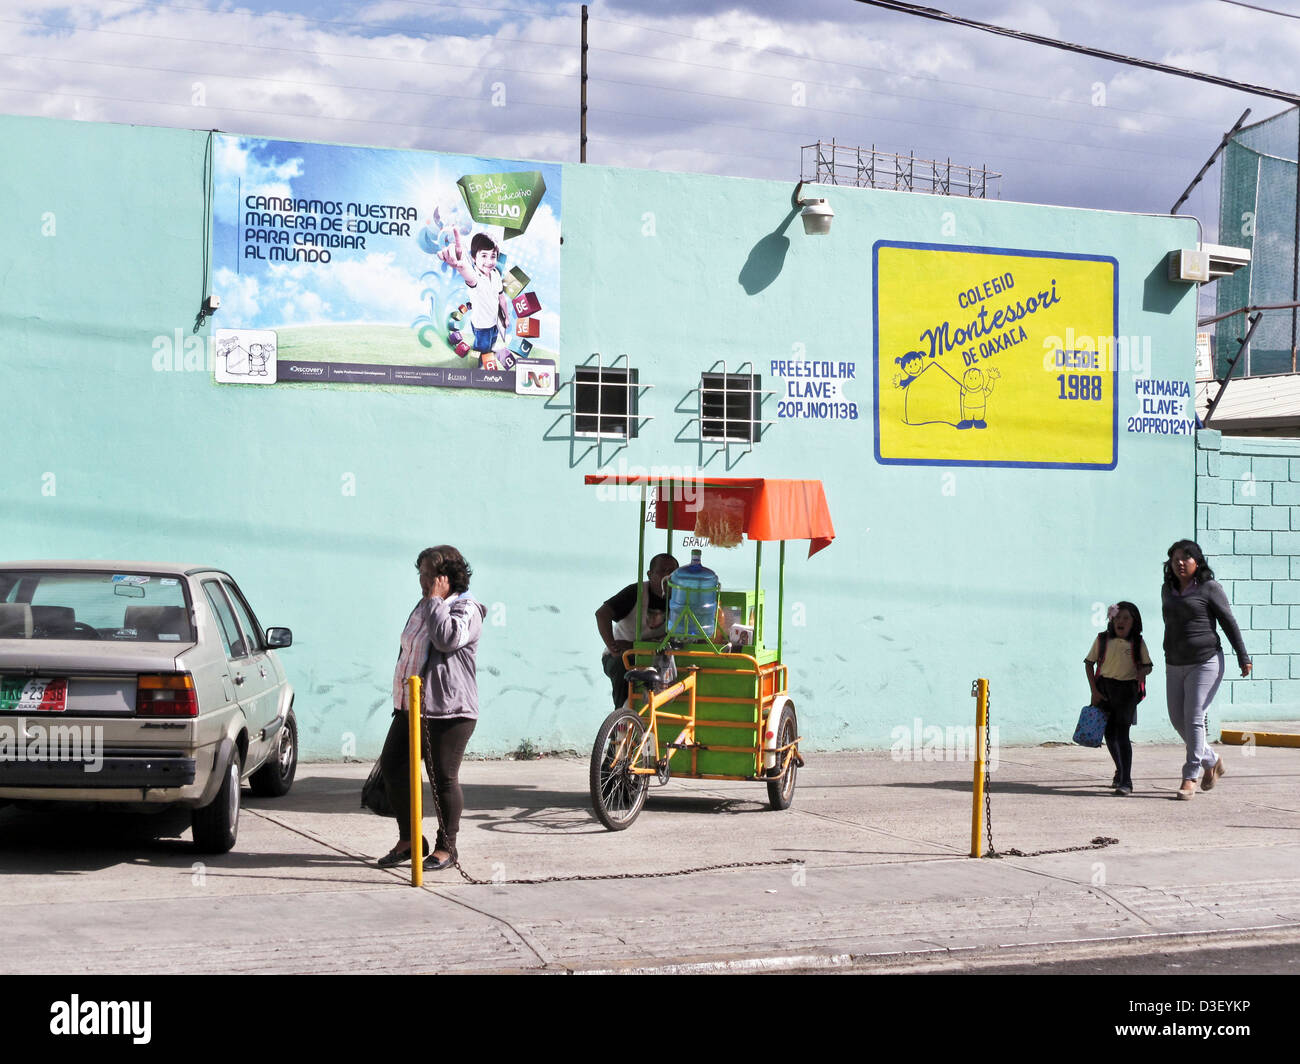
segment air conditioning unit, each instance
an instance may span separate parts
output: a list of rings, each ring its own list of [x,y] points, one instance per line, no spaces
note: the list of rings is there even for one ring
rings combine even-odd
[[[1202,244],[1198,249],[1174,250],[1168,254],[1168,277],[1170,281],[1189,283],[1207,283],[1229,275],[1250,263],[1252,254],[1249,249],[1213,244]]]
[[[1211,281],[1229,275],[1251,263],[1251,249],[1211,244],[1201,244],[1201,250],[1209,255],[1209,272]]]
[[[1189,283],[1205,283],[1211,279],[1211,260],[1209,252],[1204,250],[1173,250],[1168,255],[1168,276],[1170,281]]]

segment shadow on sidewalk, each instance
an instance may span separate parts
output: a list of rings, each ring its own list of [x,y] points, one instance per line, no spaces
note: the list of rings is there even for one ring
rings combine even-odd
[[[1018,794],[1060,797],[1095,797],[1111,799],[1117,798],[1107,782],[1091,784],[1074,782],[1068,783],[1053,781],[998,781],[995,777],[990,784],[989,791],[994,794]],[[884,788],[961,791],[969,794],[972,789],[972,780],[966,779],[922,782],[895,781],[875,785]],[[1129,798],[1159,797],[1168,799],[1173,792],[1137,791]]]
[[[360,803],[362,780],[309,777],[296,781],[290,793],[280,798],[256,798],[244,792],[245,806],[273,813],[277,811],[325,814],[357,813],[364,811]],[[591,808],[586,789],[558,791],[538,789],[518,784],[475,784],[462,782],[466,810],[519,810],[522,806],[528,810]],[[429,785],[426,779],[423,792],[425,812],[431,812],[433,808]]]
[[[189,841],[180,837],[190,826],[189,812],[182,809],[165,809],[156,813],[132,813],[90,808],[20,810],[9,807],[0,810],[0,877],[17,874],[72,875],[134,864],[170,868],[187,875],[220,876],[233,870],[356,867],[357,860],[337,853],[251,853],[235,850],[224,855],[200,854]],[[313,875],[313,882],[328,881]]]

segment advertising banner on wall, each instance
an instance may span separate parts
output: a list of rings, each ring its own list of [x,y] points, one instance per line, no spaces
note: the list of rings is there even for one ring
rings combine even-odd
[[[213,291],[221,300],[215,333],[216,379],[223,383],[266,384],[287,381],[459,387],[551,395],[558,356],[560,289],[560,166],[473,157],[213,135]]]
[[[1118,265],[1115,259],[1091,255],[879,241],[874,248],[876,459],[883,463],[1112,469],[1117,461],[1118,369],[1125,352],[1116,350]]]

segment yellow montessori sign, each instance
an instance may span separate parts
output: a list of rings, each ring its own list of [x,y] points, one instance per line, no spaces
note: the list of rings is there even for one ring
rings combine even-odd
[[[1106,257],[879,241],[875,246],[874,277],[876,456],[880,462],[1113,468],[1116,460],[1117,406],[1115,353],[1117,262]]]

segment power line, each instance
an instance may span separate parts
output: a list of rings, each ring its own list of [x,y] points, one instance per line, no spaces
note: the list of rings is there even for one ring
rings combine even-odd
[[[1046,121],[1061,121],[1077,123],[1085,126],[1104,129],[1115,132],[1136,133],[1141,131],[1125,130],[1117,130],[1114,126],[1104,123],[1092,123],[1081,120],[1031,114],[1031,113],[993,108],[986,108],[999,113],[1011,114],[1021,117],[1031,117]],[[655,62],[668,62],[738,73],[742,73],[711,64],[705,64],[682,60],[667,60],[635,53],[606,49],[592,49],[599,51],[606,51],[616,55],[646,59]],[[917,99],[927,102],[932,102],[923,97],[917,97],[863,88],[839,85],[832,83],[814,81],[813,84],[849,91],[863,92],[872,95],[881,95],[892,98]],[[302,54],[319,55],[344,55],[351,58],[374,59],[379,57],[361,56],[350,53],[308,52],[301,49],[278,48],[264,45],[247,46],[233,42],[218,42],[233,47],[252,47],[285,51]],[[128,33],[127,35],[138,36],[153,39],[181,40],[190,43],[200,43],[190,38],[165,37],[153,34],[142,34],[125,31],[114,31],[97,28],[87,27],[84,32]],[[422,66],[438,66],[460,69],[462,65],[453,63],[441,63],[425,60],[406,60],[394,59],[395,62],[417,63]],[[282,80],[286,83],[311,86],[316,85],[323,88],[330,87],[316,83],[294,81],[290,79],[260,79],[245,75],[226,75],[206,74],[210,77],[226,76],[233,77],[247,77],[252,80]],[[515,72],[535,75],[571,77],[574,75],[555,74],[549,71],[540,71],[517,68],[512,68]],[[978,104],[967,104],[956,101],[939,101],[955,106],[979,108]],[[783,79],[781,75],[756,73],[752,76]],[[430,97],[461,98],[453,95],[430,93]],[[1152,133],[1148,135],[1175,139],[1169,134]],[[164,70],[164,72],[185,73],[179,71],[145,67],[144,69]],[[206,10],[186,6],[184,10]],[[14,22],[19,20],[0,19],[0,22]],[[55,62],[51,57],[29,57],[33,58],[42,58]],[[365,88],[350,86],[338,86],[342,88]],[[164,7],[179,7],[179,5],[160,5]],[[560,107],[564,105],[543,105],[545,106]],[[827,111],[827,113],[845,113],[843,112]],[[61,60],[69,62],[79,62],[75,60]],[[381,89],[364,91],[387,91]],[[404,90],[386,90],[390,91],[406,91]],[[33,23],[22,23],[30,25]]]
[[[926,103],[935,103],[948,107],[962,107],[1058,123],[1063,122],[1104,129],[1110,132],[1184,141],[1186,139],[1173,134],[1157,133],[1134,129],[1127,129],[1108,123],[1091,122],[1054,115],[992,107],[983,104],[890,92],[881,90],[799,78],[800,84],[820,86],[847,92],[856,92],[898,99],[915,100]],[[789,82],[789,76],[742,70],[686,60],[669,59],[591,46],[590,51],[676,64],[722,71],[738,75],[767,78]]]
[[[988,33],[1057,49],[1104,59],[1125,65],[1139,67],[1280,100],[1300,107],[1300,96],[1280,90],[1186,69],[1155,61],[1126,55],[966,18],[943,11],[896,0],[855,0],[860,3],[914,16],[975,29]]]
[[[1300,14],[1280,11],[1243,2],[1240,0],[1220,0],[1220,2],[1256,11],[1293,19],[1300,19]]]
[[[806,63],[817,63],[915,80],[1037,100],[1065,103],[1072,106],[1091,107],[1090,103],[1079,100],[1058,100],[1054,97],[980,84],[911,73],[890,68],[870,66],[808,56],[791,51],[747,45],[668,30],[653,28],[610,19],[593,18],[589,21],[598,21],[651,33],[657,33],[724,47],[793,59]],[[1146,116],[1165,118],[1200,125],[1219,127],[1218,123],[1198,116],[1170,114],[1107,104],[1109,110]]]
[[[449,63],[441,63],[429,60],[407,60],[395,58],[369,56],[347,53],[322,52],[262,45],[247,45],[235,42],[215,42],[231,47],[247,47],[315,56],[337,56],[367,60],[385,59],[386,61],[424,66],[436,66],[460,69],[463,64]],[[1062,118],[994,108],[986,108],[997,112],[1011,114],[1021,117],[1029,117],[1045,121],[1061,121],[1072,122],[1090,127],[1103,129],[1113,132],[1135,132],[1137,131],[1119,130],[1109,124],[1085,122],[1081,120]],[[187,43],[205,43],[210,44],[214,42],[199,42],[191,38],[139,33],[130,31],[119,31],[87,27],[84,32],[98,32],[140,37],[146,39],[154,39],[180,41]],[[628,57],[641,58],[656,62],[671,62],[720,70],[730,70],[710,64],[703,64],[682,60],[665,60],[660,58],[609,49],[597,49]],[[918,99],[928,102],[925,98],[852,87],[823,82],[813,82],[818,84],[847,91],[859,91],[874,95],[905,99]],[[570,78],[576,75],[562,74],[551,71],[543,71],[520,68],[512,68],[513,72],[541,76],[546,76]],[[1019,139],[1038,140],[1044,143],[1071,143],[1064,141],[1058,141],[1051,138],[1038,138],[1025,135],[1017,135]],[[852,117],[858,117],[852,113],[823,108],[808,108],[825,113],[848,115]],[[10,19],[0,19],[0,22],[7,22],[25,25],[34,25],[46,28],[45,23],[34,23]],[[979,108],[979,105],[965,104],[955,101],[945,101],[951,105]],[[719,98],[730,99],[741,103],[741,98],[729,97],[723,94],[714,94]],[[428,93],[431,97],[444,96],[448,98],[464,98],[441,94]],[[780,75],[766,74],[760,73],[755,76],[780,78]],[[1122,151],[1140,151],[1140,149],[1126,149],[1117,147],[1109,150]],[[1171,137],[1171,135],[1153,133],[1149,136]],[[317,83],[292,82],[285,78],[289,83],[312,85]],[[158,7],[180,7],[180,5],[167,5],[159,4]],[[623,82],[623,84],[635,85],[644,83]],[[564,105],[539,105],[560,108]],[[447,5],[420,5],[423,6],[444,7]],[[185,10],[200,10],[186,6]],[[515,11],[519,9],[499,9]],[[933,79],[941,83],[943,79]],[[665,90],[669,91],[688,91],[686,90]],[[889,119],[896,122],[901,120]]]
[[[844,116],[877,122],[922,126],[926,128],[945,129],[961,132],[971,132],[970,127],[956,126],[932,122],[922,123],[876,115],[864,115],[858,112],[757,100],[751,98],[655,85],[648,83],[618,79],[591,77],[591,81],[650,89],[705,98],[723,99],[736,103],[744,103],[771,108],[777,107],[824,114]],[[1088,150],[1098,150],[1099,146],[1083,144],[1076,140],[1048,138],[1018,133],[1004,134],[1013,139],[1082,148]],[[1099,150],[1160,157],[1167,159],[1181,159],[1188,162],[1199,161],[1194,157],[1172,156],[1165,152],[1111,146]],[[977,132],[997,132],[986,130],[977,130]]]
[[[168,73],[194,74],[198,76],[234,78],[256,81],[277,82],[326,90],[333,88],[355,91],[371,91],[424,96],[430,98],[459,99],[473,102],[475,98],[453,94],[437,93],[418,90],[382,89],[363,86],[340,85],[273,78],[253,75],[221,74],[175,70],[171,68],[139,67],[129,64],[115,64],[102,61],[63,59],[41,56],[17,56],[13,53],[2,53],[12,58],[28,58],[46,61],[61,62],[133,69],[142,69]],[[749,97],[739,97],[727,94],[709,93],[654,85],[649,83],[617,79],[593,78],[607,83],[624,85],[629,87],[658,89],[664,91],[727,100],[732,103],[751,104],[758,103],[763,106],[796,107],[792,104],[764,104]],[[963,127],[932,123],[920,123],[897,118],[870,115],[876,120],[897,124],[965,131]],[[810,106],[799,106],[798,111],[858,118],[864,118],[860,113],[835,109]],[[1074,147],[1084,147],[1074,141],[1040,137],[1028,134],[1012,134],[1015,139],[1063,145]],[[743,126],[734,123],[696,122],[697,125],[720,125],[772,133],[779,135],[792,135],[794,131],[779,131],[763,127]],[[617,112],[613,109],[595,108],[596,113],[622,113],[630,116],[682,121],[674,116]],[[1163,153],[1115,146],[1102,149],[1109,151],[1148,155],[1162,155]],[[565,111],[568,105],[525,102],[525,105]],[[281,112],[257,111],[250,113],[272,114]],[[299,114],[292,117],[307,117]],[[437,127],[415,127],[420,128],[441,128]]]

